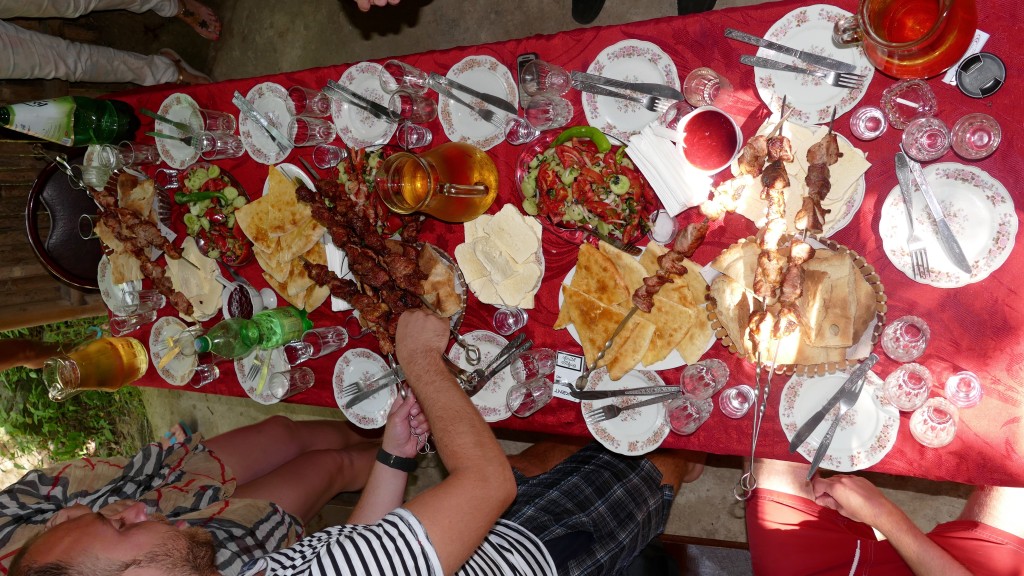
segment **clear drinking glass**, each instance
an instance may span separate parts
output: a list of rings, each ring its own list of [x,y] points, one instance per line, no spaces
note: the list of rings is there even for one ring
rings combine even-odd
[[[883,388],[884,397],[900,411],[911,412],[921,407],[927,399],[931,388],[934,383],[933,376],[927,368],[917,363],[908,363],[901,366],[891,373],[885,380]]]
[[[510,364],[510,371],[515,381],[521,384],[535,379],[542,378],[554,372],[556,355],[554,350],[546,348],[528,350],[520,355]]]
[[[348,157],[348,152],[343,148],[328,144],[320,144],[315,147],[313,151],[313,162],[318,168],[327,169],[335,167],[343,160]]]
[[[427,146],[432,142],[432,133],[427,127],[409,122],[402,122],[398,127],[396,133],[396,140],[400,147],[407,150]]]
[[[854,111],[850,119],[850,126],[852,134],[859,139],[864,141],[868,141],[876,139],[886,131],[888,123],[884,114],[881,109],[873,106],[863,106]]]
[[[295,107],[295,115],[311,117],[327,117],[331,112],[331,103],[330,99],[326,94],[319,90],[315,90],[301,86],[293,86],[288,90],[288,94]]]
[[[524,66],[519,76],[519,82],[525,93],[531,96],[541,93],[548,93],[554,95],[564,95],[570,89],[572,81],[569,73],[562,67],[539,60],[534,60]]]
[[[684,396],[688,397],[693,400],[701,400],[708,399],[727,383],[730,371],[723,361],[716,359],[707,359],[688,366],[683,370],[680,380],[680,385]]]
[[[182,172],[178,170],[166,168],[156,170],[153,177],[156,187],[166,190],[174,190],[182,188],[181,176]]]
[[[213,132],[234,132],[237,126],[237,121],[234,115],[230,113],[218,110],[206,109],[199,110],[203,123],[203,130]]]
[[[493,317],[493,324],[495,329],[499,334],[507,336],[515,332],[525,326],[528,316],[525,310],[513,307],[502,307],[497,310]]]
[[[121,151],[118,147],[108,144],[98,145],[94,158],[94,164],[105,168],[111,171],[118,170],[124,167],[126,163]]]
[[[667,412],[671,429],[676,433],[682,435],[689,435],[696,431],[709,417],[713,409],[713,402],[709,399],[699,400],[683,396],[672,400],[667,407]]]
[[[393,92],[388,104],[388,108],[391,114],[392,119],[398,122],[404,120],[418,124],[427,123],[437,117],[436,103],[431,98],[402,89]]]
[[[534,140],[540,136],[540,131],[524,118],[519,116],[512,116],[507,119],[504,129],[505,140],[512,145],[520,145],[525,144]]]
[[[189,381],[189,385],[197,389],[201,388],[219,378],[220,374],[220,370],[216,364],[199,364],[196,368]]]
[[[740,418],[746,414],[754,403],[756,398],[756,394],[753,388],[748,385],[738,385],[724,390],[719,397],[719,408],[727,417],[735,419]]]
[[[284,350],[288,363],[293,366],[312,358],[317,358],[335,351],[345,346],[349,339],[347,330],[340,326],[330,326],[308,330],[297,340],[286,344]]]
[[[506,399],[507,406],[513,415],[524,418],[530,416],[548,403],[553,395],[553,383],[544,377],[540,377],[515,385],[509,389]]]
[[[265,388],[272,397],[278,400],[283,400],[308,389],[315,383],[315,377],[313,371],[307,367],[300,367],[271,374],[268,379]]]
[[[718,98],[731,91],[732,87],[728,81],[712,69],[707,67],[699,67],[689,73],[684,81],[682,91],[685,99],[692,107],[712,106]]]
[[[287,129],[290,140],[296,146],[314,146],[331,142],[336,137],[336,126],[326,119],[297,116],[289,120]]]
[[[881,338],[883,350],[891,358],[899,362],[910,362],[920,357],[923,353],[930,337],[930,330],[926,322],[919,317],[908,315],[894,321],[885,327]]]
[[[959,156],[969,160],[977,160],[987,157],[995,151],[1001,141],[1001,128],[997,121],[989,115],[981,113],[972,113],[964,116],[955,123],[952,130],[952,147]]]
[[[158,310],[165,306],[167,301],[166,297],[158,291],[154,289],[142,289],[144,290],[131,291],[131,290],[120,293],[120,302],[123,309],[131,314],[136,314]]]
[[[934,117],[925,117],[913,120],[907,127],[902,136],[902,146],[907,155],[920,162],[926,162],[936,160],[948,151],[951,145],[949,129],[942,120]]]
[[[203,132],[194,137],[193,145],[200,150],[202,158],[206,160],[213,160],[240,157],[245,151],[241,138],[237,135],[226,132]]]
[[[427,83],[428,75],[424,72],[415,67],[398,60],[388,60],[383,66],[379,74],[379,79],[382,89],[389,94],[400,89],[407,90],[416,94],[424,94],[427,90]]]
[[[944,397],[934,397],[927,400],[923,406],[915,410],[911,417],[910,428],[913,437],[925,447],[938,448],[948,445],[953,439],[955,435],[958,421],[958,409]]]
[[[650,214],[649,218],[650,228],[648,235],[652,241],[665,245],[669,244],[674,239],[678,232],[678,224],[675,218],[670,215],[667,210],[660,209]]]
[[[118,148],[122,157],[123,165],[128,166],[138,166],[158,164],[161,160],[158,149],[154,144],[125,141],[118,143]]]
[[[969,408],[978,404],[981,400],[983,393],[981,382],[977,375],[969,371],[961,371],[951,376],[946,382],[944,387],[947,398],[955,405],[959,408]]]
[[[109,320],[109,324],[111,332],[114,336],[122,336],[131,332],[147,324],[155,321],[157,314],[156,310],[121,316],[114,316]]]
[[[927,83],[921,80],[905,80],[895,84],[885,90],[881,100],[881,107],[885,114],[889,125],[898,130],[904,130],[914,118],[934,116],[937,110],[937,99],[934,93]]]
[[[524,110],[524,117],[536,128],[540,130],[547,130],[561,127],[567,124],[573,115],[573,108],[569,101],[557,95],[548,93],[541,93],[531,97]]]

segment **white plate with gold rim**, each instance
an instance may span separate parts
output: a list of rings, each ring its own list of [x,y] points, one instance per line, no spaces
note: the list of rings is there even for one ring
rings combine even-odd
[[[518,106],[518,88],[509,69],[492,57],[475,55],[464,58],[447,72],[446,77],[484,93],[494,95],[511,102],[513,106]],[[483,150],[487,150],[504,141],[504,133],[501,128],[485,121],[478,114],[440,94],[439,99],[438,115],[445,133],[450,140],[471,144]],[[453,90],[458,97],[479,108],[486,108],[495,112],[496,118],[500,120],[506,116],[505,112],[498,111],[472,96]]]
[[[398,396],[397,388],[393,385],[383,389],[364,401],[349,408],[344,407],[348,399],[341,393],[346,385],[361,382],[371,382],[391,369],[383,358],[370,350],[360,348],[346,351],[339,359],[335,367],[332,381],[335,400],[345,417],[355,425],[365,429],[375,429],[385,426],[392,404]]]
[[[666,407],[668,400],[665,402],[622,412],[619,417],[601,422],[587,422],[587,426],[594,438],[609,450],[627,456],[639,456],[657,449],[668,435],[669,429]],[[631,371],[618,381],[611,381],[607,369],[603,367],[590,373],[587,390],[629,389],[656,386],[664,386],[665,382],[655,373],[650,371]],[[612,398],[597,400],[585,400],[580,402],[581,410],[584,415],[591,411],[610,404],[624,407],[648,400],[650,396],[620,396]],[[666,393],[677,388],[666,386]]]

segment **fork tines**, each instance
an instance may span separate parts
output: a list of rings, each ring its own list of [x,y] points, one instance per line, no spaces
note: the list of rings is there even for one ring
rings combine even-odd
[[[920,249],[910,251],[911,261],[912,259],[912,269],[915,275],[919,279],[927,279],[929,276],[929,267],[926,249],[922,248]]]

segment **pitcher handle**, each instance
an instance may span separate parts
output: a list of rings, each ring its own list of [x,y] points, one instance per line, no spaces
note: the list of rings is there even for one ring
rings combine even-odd
[[[834,44],[839,47],[846,47],[856,45],[863,42],[863,33],[859,16],[855,14],[839,19],[834,25],[832,40]]]
[[[470,185],[445,183],[441,187],[441,193],[446,196],[455,197],[481,197],[486,196],[489,192],[488,186],[480,182]]]

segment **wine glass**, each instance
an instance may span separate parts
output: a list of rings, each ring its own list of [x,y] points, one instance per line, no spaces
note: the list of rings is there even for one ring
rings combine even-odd
[[[917,363],[909,363],[901,366],[891,373],[885,380],[883,387],[884,397],[900,411],[911,412],[921,407],[927,399],[931,388],[934,383],[933,376],[927,368]]]
[[[884,351],[891,358],[899,362],[910,362],[920,357],[924,352],[930,337],[930,329],[924,320],[915,316],[909,315],[900,318],[885,327],[881,340]]]
[[[723,361],[716,359],[707,359],[688,366],[683,370],[680,381],[680,385],[684,396],[692,400],[704,400],[709,398],[728,383],[729,370]]]
[[[944,397],[933,397],[925,402],[923,406],[913,412],[910,422],[910,429],[914,438],[924,446],[934,448],[938,448],[948,445],[954,438],[956,431],[958,419],[958,408]]]

